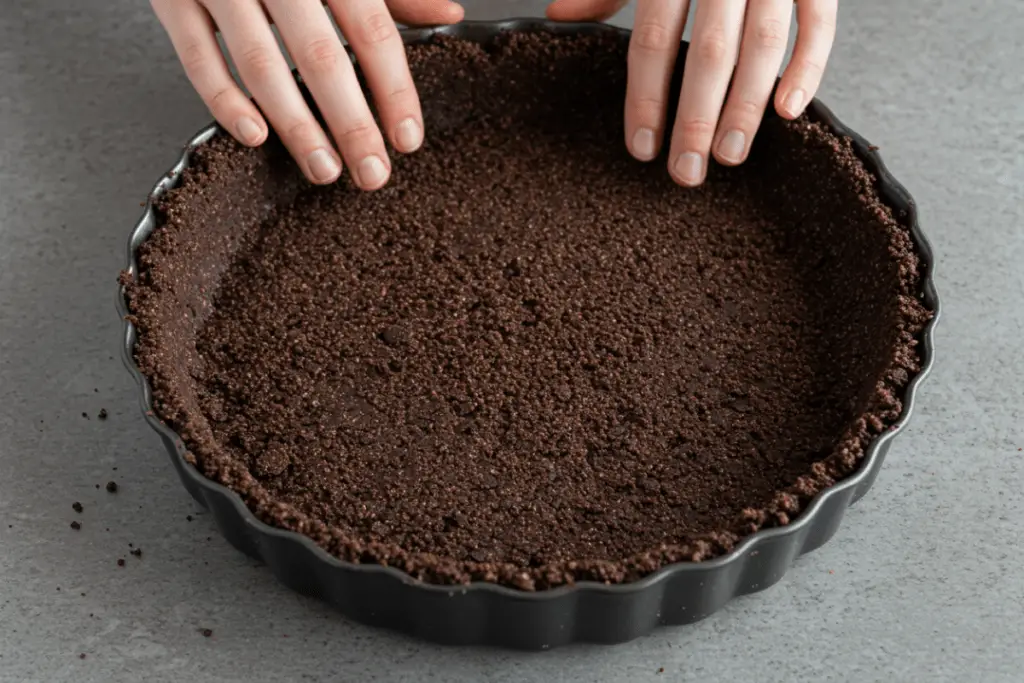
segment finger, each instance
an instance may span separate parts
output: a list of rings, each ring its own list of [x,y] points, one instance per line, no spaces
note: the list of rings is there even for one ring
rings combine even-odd
[[[387,5],[392,17],[397,22],[409,26],[447,25],[460,22],[464,17],[464,9],[458,3],[447,0],[387,0]]]
[[[306,104],[272,33],[261,6],[256,0],[205,0],[208,7],[236,64],[243,81],[307,177],[314,183],[326,184],[335,181],[341,173],[340,162],[328,139]]]
[[[602,21],[611,17],[628,4],[628,0],[556,0],[547,7],[547,17],[554,21]]]
[[[673,132],[670,156],[670,173],[679,184],[692,187],[701,184],[706,176],[707,160],[736,58],[746,2],[742,0],[707,0],[698,3],[694,21],[693,37],[687,54],[679,107]]]
[[[265,5],[276,23],[281,36],[331,132],[356,185],[365,190],[377,189],[386,183],[390,174],[390,165],[384,142],[364,96],[351,62],[325,10],[318,0],[264,0]]]
[[[727,166],[741,163],[746,159],[753,139],[758,129],[785,55],[793,8],[792,0],[763,0],[749,5],[746,17],[738,64],[719,126],[714,150],[716,159]]]
[[[775,106],[780,115],[792,119],[800,115],[814,96],[820,85],[836,33],[837,13],[837,0],[798,0],[797,9],[798,35],[792,58],[783,75],[776,95]]]
[[[258,146],[266,140],[268,129],[256,106],[249,100],[235,82],[216,40],[213,22],[206,10],[192,0],[153,0],[152,6],[168,34],[190,81],[217,121],[241,143],[250,146]]]
[[[640,0],[636,9],[635,21],[628,52],[628,71],[625,113],[625,125],[626,145],[633,156],[642,161],[649,161],[655,158],[661,148],[666,124],[666,113],[669,91],[688,11],[689,1],[671,2],[664,0]]]
[[[414,151],[422,145],[424,130],[420,103],[407,62],[404,44],[383,0],[328,0],[341,29],[357,57],[378,109],[383,127],[395,148],[404,154]],[[371,132],[354,125],[350,131],[352,146],[359,147],[370,144]]]

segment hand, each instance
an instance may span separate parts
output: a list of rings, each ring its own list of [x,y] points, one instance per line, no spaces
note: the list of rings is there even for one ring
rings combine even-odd
[[[737,165],[746,159],[784,59],[794,0],[693,0],[697,2],[691,44],[685,66],[679,108],[671,135],[669,172],[680,185],[695,186],[704,182],[710,152],[723,165]],[[672,73],[691,0],[638,0],[628,60],[628,79],[625,114],[626,145],[634,157],[645,162],[654,159],[661,148],[666,128],[666,106]],[[799,31],[792,59],[781,79],[775,98],[775,109],[787,119],[798,118],[818,89],[835,35],[838,0],[796,0],[796,11]],[[556,0],[547,8],[550,19],[565,21],[603,20],[627,4],[626,0]]]
[[[191,82],[220,124],[243,144],[256,147],[266,141],[268,120],[310,181],[323,185],[336,181],[342,170],[338,152],[304,101],[270,28],[273,21],[319,108],[356,185],[365,190],[378,189],[387,182],[391,169],[383,138],[357,80],[356,74],[321,0],[152,0],[152,5],[168,33]],[[422,143],[424,132],[421,109],[395,21],[410,24],[445,24],[461,21],[464,10],[450,0],[330,0],[326,3],[358,58],[378,108],[385,134],[398,152],[414,152]],[[234,80],[214,35],[219,30],[243,81],[263,113],[246,97]]]

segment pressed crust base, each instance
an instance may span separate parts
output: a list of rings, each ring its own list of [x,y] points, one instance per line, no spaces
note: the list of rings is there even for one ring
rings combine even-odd
[[[381,191],[363,194],[344,181],[328,189],[307,186],[277,143],[250,151],[221,136],[196,150],[180,185],[159,202],[160,226],[140,249],[139,277],[125,282],[138,333],[137,362],[153,388],[155,410],[182,438],[203,474],[230,487],[267,523],[304,533],[342,560],[393,565],[422,580],[439,583],[491,581],[533,591],[582,580],[630,582],[673,562],[714,558],[757,529],[788,523],[816,493],[856,470],[868,441],[898,419],[903,388],[920,368],[915,339],[930,315],[920,302],[920,274],[908,230],[879,199],[874,181],[845,141],[813,121],[765,120],[748,163],[736,169],[714,168],[700,190],[679,189],[667,176],[664,159],[645,165],[628,158],[621,141],[626,48],[617,40],[514,33],[487,47],[448,39],[408,49],[429,136],[421,152],[394,160],[393,180]]]

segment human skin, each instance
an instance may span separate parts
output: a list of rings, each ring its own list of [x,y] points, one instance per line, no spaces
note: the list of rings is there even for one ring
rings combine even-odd
[[[392,169],[384,138],[400,153],[412,153],[421,146],[425,133],[421,108],[396,24],[431,25],[456,23],[464,18],[462,6],[445,0],[151,0],[192,83],[219,123],[245,146],[262,145],[271,125],[311,182],[325,185],[337,180],[346,166],[358,188],[374,191],[387,183]],[[631,154],[642,162],[656,159],[668,138],[668,171],[679,185],[696,187],[704,181],[711,157],[725,165],[740,165],[747,157],[784,60],[793,12],[794,0],[638,0],[628,58],[628,81],[624,114],[625,143]],[[838,0],[797,0],[796,9],[798,29],[794,52],[775,93],[774,107],[781,116],[792,119],[801,114],[818,89],[835,37]],[[547,9],[548,18],[558,21],[595,21],[607,19],[625,6],[628,0],[554,0]],[[673,69],[690,8],[695,3],[692,34],[677,112],[668,111],[667,104]],[[301,95],[270,27],[274,23],[325,120],[330,135],[321,127]],[[333,16],[360,63],[380,115],[379,127],[327,12]],[[218,30],[255,104],[235,81],[215,36]]]

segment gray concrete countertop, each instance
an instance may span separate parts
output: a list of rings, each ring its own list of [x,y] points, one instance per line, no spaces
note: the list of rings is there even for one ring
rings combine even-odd
[[[805,558],[773,589],[742,599],[695,626],[662,630],[618,648],[577,646],[537,655],[437,647],[351,623],[323,606],[290,592],[221,539],[209,518],[192,503],[139,412],[135,385],[117,358],[121,327],[112,304],[126,237],[153,182],[175,159],[179,146],[209,118],[188,84],[147,4],[132,0],[3,0],[0,6],[0,682],[252,681],[687,681],[1020,681],[1024,667],[1024,567],[1014,549],[1024,544],[1024,359],[1020,342],[1024,329],[1024,83],[1024,6],[1017,0],[842,1],[839,41],[822,97],[846,122],[874,142],[920,204],[922,223],[939,253],[938,283],[946,312],[937,334],[938,362],[908,433],[896,442],[878,482],[831,543]],[[466,2],[474,18],[538,14],[544,2]],[[110,479],[120,484],[114,495],[101,488]],[[129,556],[130,543],[142,548],[142,559]]]

